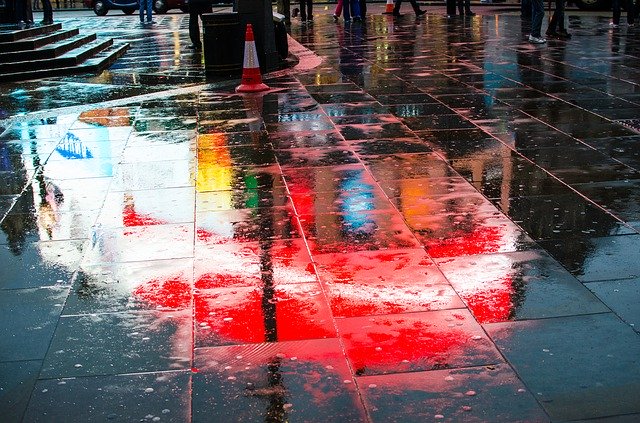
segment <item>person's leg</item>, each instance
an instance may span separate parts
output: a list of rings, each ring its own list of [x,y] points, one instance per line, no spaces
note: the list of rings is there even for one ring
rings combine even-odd
[[[620,21],[621,9],[620,0],[612,0],[612,10],[613,8],[612,23],[614,25],[619,25]]]
[[[361,20],[361,14],[359,6],[359,0],[351,0],[350,4],[351,8],[351,13],[354,20],[354,21],[358,21]]]
[[[145,17],[145,9],[146,3],[145,5],[145,0],[140,0],[139,5],[139,11],[140,23],[144,23]]]
[[[397,15],[396,16],[400,14],[400,9],[402,2],[402,0],[395,0],[394,6],[393,15]]]
[[[446,12],[448,16],[455,16],[456,14],[456,0],[446,0]]]
[[[471,11],[470,6],[471,5],[470,0],[465,0],[464,2],[465,10],[465,14],[469,16],[473,16],[476,14]]]
[[[153,0],[146,0],[146,4],[147,22],[150,23],[151,23],[153,18],[152,19],[152,15],[153,11],[152,10]]]
[[[189,36],[192,43],[192,47],[196,49],[202,49],[202,43],[200,39],[199,22],[198,23],[200,12],[198,8],[193,5],[189,9]]]
[[[308,20],[312,21],[313,19],[313,0],[305,0],[307,1],[308,11]]]
[[[351,20],[351,1],[357,1],[355,0],[343,0],[343,8],[344,18],[345,22],[350,22]]]
[[[335,17],[339,17],[341,15],[343,7],[343,0],[338,0],[337,3],[336,7],[334,11],[334,15]]]
[[[537,38],[541,38],[541,31],[542,23],[544,16],[544,4],[543,0],[531,0],[532,8],[531,36]]]
[[[43,17],[43,21],[42,22],[46,24],[49,24],[53,22],[53,13],[52,6],[50,0],[42,0]]]
[[[366,16],[367,11],[366,0],[359,0],[360,15],[363,20]]]
[[[635,21],[634,18],[634,1],[632,0],[625,0],[627,15],[627,22],[629,25],[633,25]]]
[[[306,1],[308,0],[300,0],[300,15],[302,23],[307,21],[307,12]]]
[[[416,15],[419,16],[427,12],[421,10],[416,0],[410,0],[411,4]]]
[[[555,0],[555,8],[549,23],[546,33],[548,35],[552,35],[556,33],[557,25],[558,27],[559,11],[559,3],[563,2],[561,0]]]

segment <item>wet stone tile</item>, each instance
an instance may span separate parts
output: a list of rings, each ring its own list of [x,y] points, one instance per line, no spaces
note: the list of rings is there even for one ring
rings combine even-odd
[[[68,285],[73,274],[77,269],[84,252],[84,241],[63,241],[29,242],[24,241],[19,238],[15,239],[9,238],[7,245],[0,245],[0,290],[13,289],[43,287],[59,285]]]
[[[581,184],[573,186],[576,190],[606,210],[638,231],[640,228],[640,217],[637,212],[636,205],[640,200],[640,181],[634,180],[628,180],[626,181],[610,181],[591,184]]]
[[[307,121],[304,120],[288,122],[268,123],[266,126],[267,131],[271,133],[306,131],[325,131],[334,129],[334,125],[326,116],[318,119]]]
[[[379,181],[410,179],[450,176],[454,176],[455,172],[441,157],[433,153],[425,153],[423,154],[395,155],[375,157],[364,157],[363,161],[375,178]]]
[[[345,345],[347,357],[358,376],[405,372],[495,364],[503,362],[501,357],[470,314],[465,310],[447,310],[380,316],[337,319],[336,323]]]
[[[75,316],[67,316],[60,319],[49,350],[45,359],[40,378],[53,378],[91,376],[190,369],[191,365],[192,333],[191,310],[177,311],[173,310],[130,313],[98,314]]]
[[[423,130],[427,129],[434,130],[442,130],[459,129],[476,128],[470,121],[464,119],[462,116],[454,114],[445,114],[443,115],[435,115],[403,118],[403,123],[413,130]]]
[[[640,274],[640,268],[639,251],[637,246],[640,241],[640,236],[636,235],[612,236],[611,237],[591,238],[558,239],[538,242],[541,246],[582,282],[616,279],[636,278]]]
[[[170,102],[172,103],[164,103],[164,105],[143,103],[143,104],[137,111],[135,115],[138,118],[152,118],[156,117],[163,118],[172,118],[177,116],[186,117],[195,117],[197,113],[197,107],[193,105],[188,105]],[[171,104],[171,107],[167,107],[166,104]]]
[[[275,158],[273,150],[267,148],[244,145],[242,146],[236,146],[216,148],[197,149],[197,160],[199,165],[210,166],[217,164],[223,164],[226,166],[261,166],[275,164]],[[228,159],[224,163],[219,163],[219,159]]]
[[[41,365],[41,361],[19,361],[13,362],[0,363],[0,411],[7,421],[21,421],[31,395],[31,392],[35,385]]]
[[[468,181],[463,178],[454,176],[451,177],[443,176],[442,177],[422,178],[394,180],[384,180],[379,182],[381,187],[394,204],[398,207],[402,204],[415,202],[421,204],[423,199],[431,199],[455,193],[462,195],[467,195],[476,194],[477,190]]]
[[[390,214],[384,211],[376,212],[359,212],[307,215],[300,216],[300,221],[312,254],[344,252],[351,252],[369,250],[415,248],[419,245],[399,214]]]
[[[210,134],[230,132],[262,131],[266,130],[264,123],[260,116],[253,116],[248,118],[229,120],[209,121],[199,122],[197,128],[198,134]]]
[[[69,287],[46,287],[35,289],[22,289],[4,290],[0,299],[0,304],[4,312],[0,320],[0,335],[3,339],[3,343],[0,349],[0,362],[11,361],[40,360],[44,358],[60,316],[65,301],[69,291]]]
[[[283,168],[287,168],[296,167],[294,168],[321,166],[330,166],[343,165],[357,163],[358,160],[354,153],[347,148],[333,147],[327,148],[292,148],[285,150],[276,150],[275,154],[279,163]]]
[[[177,310],[189,307],[191,303],[193,272],[193,261],[189,259],[158,260],[124,263],[111,263],[82,266],[75,277],[64,310],[64,315],[75,315],[110,312],[147,310]]]
[[[437,260],[437,264],[479,323],[484,323],[607,312],[609,310],[577,280],[549,256],[541,251],[533,251],[441,259]]]
[[[422,139],[436,146],[445,145],[451,145],[451,143],[458,143],[458,145],[467,145],[474,142],[491,138],[489,134],[479,129],[460,129],[456,130],[445,131],[441,130],[430,130],[416,131],[416,135]]]
[[[216,212],[209,211],[196,214],[196,244],[208,245],[225,244],[243,242],[263,241],[300,238],[299,230],[295,221],[293,208],[289,205],[284,206],[256,209],[247,209]]]
[[[357,154],[361,156],[373,156],[399,154],[426,153],[432,151],[432,149],[422,141],[415,138],[403,139],[399,139],[378,139],[371,141],[353,142],[351,145],[355,152]]]
[[[349,101],[348,103],[340,104],[322,104],[322,110],[330,117],[350,116],[357,115],[369,115],[386,114],[390,113],[390,109],[377,102],[368,101],[362,102],[357,102]]]
[[[341,184],[335,187],[335,191],[311,192],[307,192],[299,187],[292,187],[291,192],[292,200],[298,214],[315,214],[318,210],[324,213],[346,213],[371,212],[387,210],[392,212],[393,208],[382,191],[378,187],[365,185],[357,177],[351,180],[341,181]],[[342,187],[348,188],[343,192]]]
[[[216,161],[214,156],[207,156],[213,161],[206,163],[202,162],[198,164],[198,172],[196,176],[196,189],[198,193],[202,193],[216,191],[223,191],[244,192],[250,197],[269,198],[272,194],[276,199],[278,196],[270,193],[282,186],[282,179],[279,168],[275,166],[245,167],[239,167],[223,166],[226,162],[228,165],[228,158],[220,157]]]
[[[314,256],[320,279],[328,296],[333,315],[337,317],[350,317],[423,311],[452,308],[459,308],[463,306],[456,294],[431,260],[422,250],[401,250],[393,251],[383,251],[361,252],[349,254],[340,253]]]
[[[255,345],[200,349],[196,349],[196,362],[197,372],[193,378],[193,418],[198,421],[212,419],[219,421],[241,420],[246,421],[311,421],[316,420],[350,422],[360,422],[366,420],[365,414],[344,356],[337,340],[313,340],[309,341],[283,342]]]
[[[451,214],[442,214],[439,219],[429,219],[425,221],[414,218],[419,224],[414,231],[415,236],[424,247],[430,256],[435,258],[454,257],[482,254],[521,251],[532,248],[535,244],[522,230],[508,219],[500,214],[483,212],[470,216]]]
[[[351,191],[374,190],[376,183],[362,164],[349,165],[300,169],[296,168],[283,168],[283,174],[292,198],[296,202],[298,209],[298,214],[312,214],[310,201],[306,207],[307,212],[304,211],[305,207],[300,208],[301,204],[312,195],[325,192],[334,192],[338,190],[344,192]]]
[[[526,386],[536,393],[536,398],[553,420],[561,421],[604,417],[622,414],[638,413],[640,409],[637,399],[638,382],[640,378],[640,369],[634,365],[640,352],[640,340],[635,332],[612,313],[547,319],[522,322],[489,324],[484,327]]]
[[[195,344],[197,348],[204,347],[253,343],[274,342],[332,338],[336,336],[329,307],[323,294],[323,290],[318,283],[286,284],[273,285],[270,274],[263,272],[260,286],[244,287],[220,288],[208,290],[199,289],[194,296],[195,322],[196,329]]]
[[[371,410],[373,422],[400,421],[473,421],[547,422],[548,418],[535,399],[509,367],[504,365],[498,365],[466,369],[438,370],[426,372],[361,377],[357,380],[362,387],[364,399],[367,409]]]
[[[635,332],[640,332],[640,309],[637,299],[640,294],[640,278],[636,278],[632,279],[592,282],[584,284],[617,315],[624,321],[634,328]]]
[[[121,375],[41,380],[37,384],[25,416],[26,420],[36,422],[55,421],[69,419],[69,409],[75,409],[73,418],[79,421],[155,421],[182,422],[190,419],[190,374],[186,372],[164,372],[132,375]]]
[[[93,236],[92,243],[82,261],[83,265],[88,265],[102,263],[113,263],[137,261],[188,258],[193,257],[193,249],[194,229],[192,224],[167,224],[114,228],[97,228]]]
[[[273,133],[269,134],[268,139],[275,149],[304,148],[335,147],[344,144],[344,140],[337,131],[333,130],[329,131],[320,131],[296,133]]]
[[[288,200],[287,193],[280,179],[273,182],[273,186],[269,187],[265,186],[259,187],[255,184],[245,190],[211,191],[201,192],[197,194],[196,210],[199,212],[212,211],[221,211],[273,207],[287,204]]]
[[[419,104],[438,103],[438,101],[428,94],[422,93],[408,93],[404,94],[400,94],[378,95],[376,99],[383,105],[390,105],[413,104]]]
[[[108,176],[113,176],[113,180],[109,190],[118,191],[155,189],[193,186],[194,164],[189,160],[176,160],[178,161],[166,160],[168,161],[129,163],[123,163],[115,165],[107,170]]]
[[[557,196],[538,196],[509,198],[508,209],[503,211],[523,228],[534,240],[552,239],[566,237],[589,237],[632,234],[636,233],[635,231],[605,211],[576,194],[571,193]],[[540,216],[546,216],[542,220]]]
[[[126,143],[127,147],[131,147],[135,148],[142,147],[148,147],[163,146],[169,144],[185,144],[191,147],[194,143],[196,138],[194,131],[188,131],[172,131],[139,133],[135,132],[131,134]]]
[[[126,141],[132,132],[132,128],[128,126],[126,127],[97,127],[86,123],[69,130],[66,134],[67,138],[71,135],[74,139],[85,142],[93,142]]]
[[[394,118],[395,119],[389,119],[389,121],[378,124],[339,125],[337,128],[346,140],[363,140],[379,138],[410,138],[415,136],[412,131]]]
[[[389,108],[394,115],[400,118],[415,118],[436,115],[445,115],[453,113],[451,109],[439,103],[409,103],[407,104],[395,104]]]
[[[264,242],[231,243],[222,245],[200,246],[196,247],[196,259],[194,264],[195,278],[195,289],[208,289],[237,287],[263,287],[266,280],[276,286],[287,284],[312,283],[318,282],[304,239],[289,239]]]

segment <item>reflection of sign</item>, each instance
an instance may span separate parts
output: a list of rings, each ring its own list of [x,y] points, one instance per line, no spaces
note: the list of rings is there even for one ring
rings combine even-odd
[[[56,151],[63,157],[69,159],[74,159],[93,158],[93,154],[91,152],[87,147],[83,146],[82,142],[79,137],[69,132],[68,132],[60,143],[56,148]]]

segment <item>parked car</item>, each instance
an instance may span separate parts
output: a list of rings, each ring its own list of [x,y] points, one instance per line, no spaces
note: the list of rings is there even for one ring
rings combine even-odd
[[[107,14],[109,10],[121,10],[126,14],[130,15],[139,9],[139,0],[83,0],[85,7],[93,9],[94,13],[99,16],[103,16]],[[153,11],[158,14],[163,14],[172,9],[180,9],[181,11],[186,13],[188,10],[188,6],[186,0],[155,0],[153,4]]]

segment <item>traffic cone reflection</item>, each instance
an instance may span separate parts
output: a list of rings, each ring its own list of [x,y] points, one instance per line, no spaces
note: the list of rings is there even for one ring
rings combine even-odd
[[[258,59],[253,32],[251,24],[247,24],[245,42],[243,69],[241,84],[236,88],[236,92],[257,92],[267,90],[270,88],[262,82]]]
[[[394,0],[387,0],[386,3],[385,13],[384,11],[383,14],[392,14],[394,9]]]

